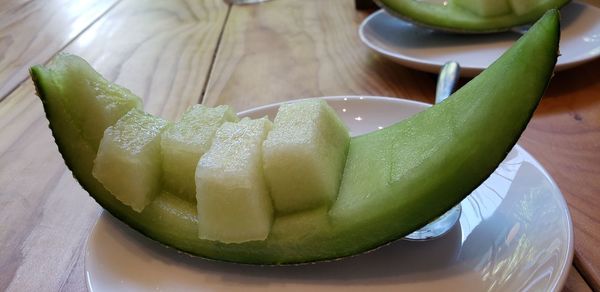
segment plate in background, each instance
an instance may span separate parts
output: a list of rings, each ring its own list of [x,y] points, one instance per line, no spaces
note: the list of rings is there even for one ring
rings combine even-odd
[[[390,15],[383,10],[379,10],[365,19],[359,27],[359,34],[361,41],[374,51],[395,62],[414,69],[438,74],[442,65],[448,61],[457,61],[461,66],[461,75],[471,77],[476,75],[486,68],[514,43],[519,38],[521,34],[513,32],[477,35],[453,34],[434,31],[414,25]],[[561,9],[561,31],[560,54],[556,67],[557,71],[564,70],[578,65],[600,56],[600,12],[600,8],[583,3],[573,2]]]

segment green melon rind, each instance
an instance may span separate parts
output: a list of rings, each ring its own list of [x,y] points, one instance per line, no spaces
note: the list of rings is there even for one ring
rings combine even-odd
[[[31,75],[43,105],[59,150],[75,177],[97,202],[117,218],[149,237],[161,243],[194,255],[224,261],[258,264],[276,264],[299,263],[332,259],[364,252],[406,235],[452,207],[466,196],[490,175],[516,142],[544,92],[551,77],[558,53],[559,29],[558,11],[552,9],[535,26],[495,63],[446,101],[410,119],[379,131],[352,139],[353,157],[368,156],[370,153],[357,153],[355,149],[362,149],[361,144],[370,144],[370,149],[378,149],[391,137],[407,128],[419,131],[419,122],[441,113],[457,116],[469,116],[479,119],[482,115],[470,114],[485,107],[484,112],[495,110],[504,111],[506,119],[501,124],[515,129],[501,132],[511,134],[495,142],[491,150],[476,146],[470,160],[487,161],[484,166],[473,163],[466,163],[468,172],[460,183],[453,187],[454,182],[438,182],[428,179],[424,185],[423,177],[429,177],[432,173],[422,173],[440,165],[428,166],[406,179],[414,182],[403,182],[381,191],[385,194],[373,202],[366,201],[363,207],[346,209],[343,199],[336,202],[329,214],[319,210],[277,218],[267,240],[233,244],[226,244],[198,239],[195,205],[165,192],[139,214],[119,202],[90,175],[95,154],[91,146],[85,143],[77,127],[68,116],[60,101],[47,94],[54,86],[51,74],[41,66],[31,68]],[[407,199],[389,197],[407,186],[417,186],[416,192]],[[486,128],[490,124],[474,120],[466,122],[469,127],[480,127],[472,133],[489,133]],[[478,106],[468,107],[474,98],[468,96],[479,96],[482,88],[487,90],[494,89],[495,94],[485,94],[486,99],[479,100]],[[468,137],[460,137],[451,143],[461,151],[473,140]],[[443,171],[438,177],[443,180],[455,178],[449,171]],[[370,208],[380,207],[382,202],[390,204],[381,210]],[[443,190],[443,200],[436,196]]]
[[[411,231],[420,228],[423,222],[429,222],[460,202],[487,178],[513,147],[524,130],[551,78],[558,54],[558,44],[560,35],[558,10],[551,10],[522,38],[508,51],[485,71],[464,86],[444,102],[414,116],[406,121],[385,129],[387,136],[374,132],[352,139],[340,194],[330,213],[334,225],[341,221],[352,226],[355,235],[368,234],[375,237],[386,237],[389,241],[409,233],[408,232],[391,236],[389,230]],[[368,175],[381,175],[387,178],[370,184],[366,187],[363,183]],[[377,161],[385,161],[379,168],[386,170],[378,174],[374,168]],[[363,153],[377,149],[382,160],[374,154],[368,157]],[[383,226],[377,222],[387,222]],[[365,203],[356,204],[357,200]],[[425,157],[417,156],[427,153]],[[361,240],[358,236],[353,240]]]
[[[388,12],[398,17],[422,26],[451,32],[468,33],[487,33],[505,31],[509,30],[514,27],[530,24],[539,19],[547,10],[561,8],[572,0],[548,0],[529,12],[521,15],[510,14],[488,17],[479,16],[470,11],[459,6],[451,3],[446,6],[426,1],[404,0],[376,0],[376,2]]]

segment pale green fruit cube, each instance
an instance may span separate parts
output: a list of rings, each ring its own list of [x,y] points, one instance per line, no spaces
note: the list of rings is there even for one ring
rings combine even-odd
[[[195,105],[184,113],[181,119],[162,133],[161,144],[163,179],[165,188],[184,199],[195,200],[196,193],[195,180],[195,173],[198,162],[200,158],[210,147],[216,130],[225,122],[237,122],[239,119],[234,112],[231,107],[224,105],[212,108],[201,105]]]
[[[140,212],[151,202],[160,191],[161,166],[160,147],[160,135],[164,128],[168,125],[168,121],[133,108],[112,126],[107,128],[101,141],[92,172],[93,176],[122,203],[129,206],[135,211]]]
[[[323,206],[329,206],[335,201],[343,171],[350,139],[348,130],[332,108],[324,100],[318,99],[308,100],[285,104],[280,107],[274,122],[273,130],[269,134],[263,145],[265,175],[275,207],[276,212],[286,213]]]
[[[273,219],[273,212],[271,200],[264,179],[262,164],[262,143],[273,124],[266,118],[251,120],[246,118],[237,123],[226,122],[217,130],[211,147],[200,159],[196,172],[196,194],[198,213],[199,238],[229,243],[237,243],[249,241],[266,239],[269,233]]]
[[[507,0],[453,0],[454,4],[472,12],[473,13],[480,16],[487,17],[497,16],[511,13],[511,8]],[[520,1],[522,0],[515,0]]]

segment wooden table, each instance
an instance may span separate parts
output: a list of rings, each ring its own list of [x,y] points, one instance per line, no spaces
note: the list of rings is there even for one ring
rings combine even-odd
[[[146,111],[173,119],[190,105],[200,102],[209,105],[230,104],[240,110],[274,102],[305,97],[336,95],[376,95],[404,97],[427,102],[433,101],[436,76],[412,70],[381,59],[372,53],[357,39],[357,26],[368,13],[354,10],[353,0],[280,0],[252,6],[228,6],[221,0],[158,1],[136,0],[101,0],[79,1],[55,0],[5,0],[0,6],[0,291],[80,291],[86,289],[83,268],[84,242],[102,210],[80,187],[66,168],[53,141],[39,101],[27,73],[29,65],[47,62],[57,52],[66,51],[81,55],[109,79],[129,88],[144,98]],[[544,165],[557,182],[568,201],[575,228],[575,259],[567,280],[566,291],[600,290],[600,118],[600,59],[571,70],[557,74],[520,143]]]

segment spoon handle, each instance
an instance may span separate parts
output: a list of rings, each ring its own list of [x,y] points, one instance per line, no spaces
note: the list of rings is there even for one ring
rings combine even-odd
[[[459,220],[462,210],[460,203],[439,217],[420,229],[413,232],[404,237],[405,240],[412,241],[426,241],[438,238],[451,230]],[[441,102],[451,95],[459,77],[460,67],[457,62],[449,61],[441,68],[437,83],[435,103],[439,103]]]
[[[453,61],[449,61],[443,65],[440,72],[437,83],[435,101],[436,104],[441,102],[451,95],[458,80],[460,76],[460,67],[458,63]]]

